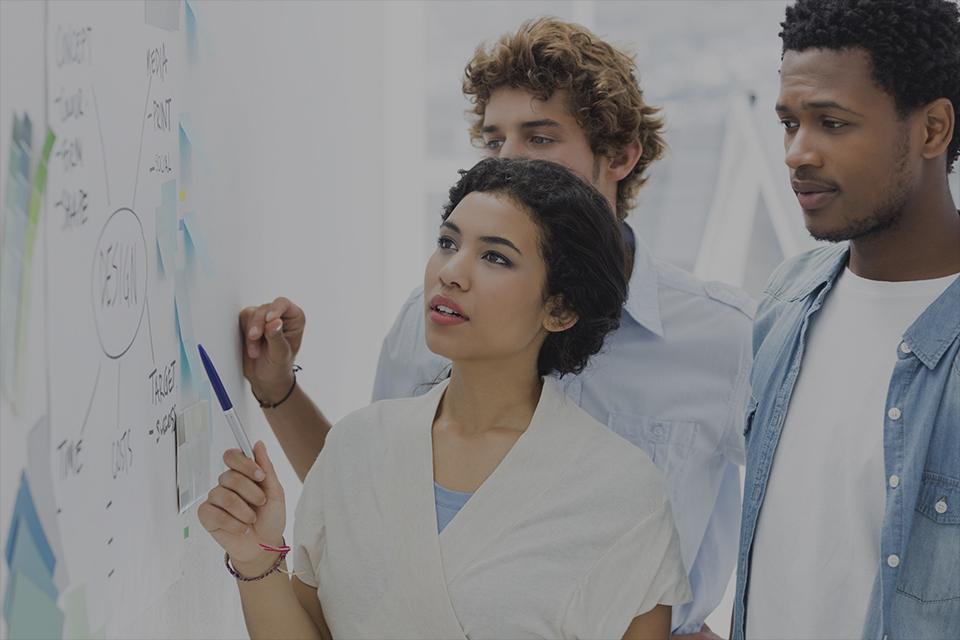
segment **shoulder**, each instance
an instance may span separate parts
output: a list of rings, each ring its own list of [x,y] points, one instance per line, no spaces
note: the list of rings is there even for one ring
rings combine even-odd
[[[380,400],[350,413],[333,425],[326,439],[324,450],[341,451],[358,447],[366,447],[375,442],[382,443],[400,431],[392,427],[398,424],[406,423],[428,398],[423,396]]]
[[[605,496],[603,503],[613,506],[629,518],[641,517],[659,508],[666,496],[662,474],[646,453],[641,449],[603,425],[583,410],[571,399],[565,396],[560,408],[563,422],[580,435],[576,457],[569,473],[572,484],[583,489],[588,500],[595,503],[598,495]]]
[[[703,281],[685,270],[655,258],[653,262],[658,278],[658,287],[662,293],[682,298],[687,302],[701,307],[703,311],[719,316],[728,317],[733,323],[748,324],[753,320],[757,304],[750,295],[738,287],[716,281]]]
[[[848,247],[845,242],[837,245],[821,246],[787,259],[776,268],[768,280],[764,290],[764,296],[785,300],[789,300],[804,296],[820,282],[836,270],[838,263],[846,254]]]

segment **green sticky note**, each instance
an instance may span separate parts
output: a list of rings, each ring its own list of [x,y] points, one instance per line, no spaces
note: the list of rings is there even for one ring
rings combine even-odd
[[[64,595],[63,601],[65,618],[64,627],[64,637],[74,640],[89,640],[94,637],[90,632],[87,611],[85,586],[81,586]]]
[[[7,586],[12,592],[10,610],[7,619],[7,633],[9,640],[43,640],[58,639],[62,637],[64,616],[54,601],[25,574],[16,570]]]
[[[184,526],[183,535],[184,539],[187,539],[189,536],[189,528],[187,525],[185,528]]]

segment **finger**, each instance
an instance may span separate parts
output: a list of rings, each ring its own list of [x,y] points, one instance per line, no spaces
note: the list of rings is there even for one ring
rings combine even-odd
[[[261,482],[265,477],[264,471],[259,467],[255,461],[246,457],[240,449],[229,449],[223,453],[223,461],[229,468],[240,473],[255,482]]]
[[[246,338],[250,341],[258,341],[263,337],[263,333],[265,321],[265,317],[270,308],[270,304],[264,304],[255,308],[246,329]]]
[[[208,532],[223,531],[236,535],[242,535],[247,531],[248,527],[245,523],[241,522],[226,512],[206,500],[198,509],[198,518],[203,526]]]
[[[303,315],[302,310],[295,304],[286,297],[277,297],[270,305],[265,317],[265,321],[269,322],[277,318],[289,321],[293,320],[299,316]]]
[[[244,499],[230,489],[217,485],[208,493],[208,502],[228,513],[234,518],[246,525],[253,525],[256,521],[256,513],[252,508]]]
[[[266,496],[263,490],[254,482],[245,476],[233,470],[229,470],[222,473],[219,478],[219,484],[224,487],[235,492],[243,498],[248,504],[256,506],[263,506],[266,502]]]
[[[251,358],[256,359],[259,355],[259,335],[255,338],[250,337],[254,316],[258,307],[249,306],[242,309],[239,315],[240,332],[242,337],[244,352]]]
[[[283,499],[284,494],[283,489],[271,460],[268,456],[266,446],[262,441],[258,441],[254,446],[253,450],[256,462],[265,471],[265,479],[259,484],[268,498]]]

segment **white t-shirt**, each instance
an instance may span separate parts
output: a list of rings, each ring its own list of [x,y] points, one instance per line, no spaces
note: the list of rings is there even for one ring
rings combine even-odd
[[[884,478],[883,424],[887,394],[902,335],[923,311],[947,289],[958,275],[924,281],[886,282],[867,280],[847,269],[838,279],[808,331],[802,365],[774,459],[754,541],[747,607],[747,639],[860,639],[880,558],[880,538],[887,483],[897,484],[897,480]]]

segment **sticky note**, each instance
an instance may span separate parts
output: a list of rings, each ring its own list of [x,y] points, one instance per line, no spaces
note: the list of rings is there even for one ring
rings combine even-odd
[[[27,526],[27,530],[35,542],[39,553],[47,572],[52,575],[54,570],[55,558],[39,519],[30,491],[26,475],[22,471],[11,523],[11,534],[8,540],[5,553],[8,566],[12,566],[12,562],[17,541],[18,525],[19,520],[24,520]]]
[[[20,571],[31,579],[33,583],[44,591],[51,599],[56,600],[58,591],[53,581],[52,572],[48,572],[37,543],[31,534],[24,518],[18,520],[12,559],[9,565],[11,571]]]
[[[9,602],[8,611],[5,615],[7,626],[7,636],[12,639],[27,639],[46,640],[62,637],[64,616],[53,600],[27,576],[19,571],[14,571],[6,587]]]
[[[179,0],[145,0],[145,23],[169,31],[179,31],[179,4]]]
[[[185,233],[185,252],[188,266],[189,264],[199,262],[206,273],[210,274],[213,273],[213,263],[208,246],[204,243],[200,222],[195,212],[192,211],[187,213],[181,221],[181,225]]]
[[[156,239],[159,258],[162,269],[160,273],[168,273],[175,268],[177,215],[175,194],[176,190],[176,180],[171,180],[161,184],[161,204],[155,209]]]

